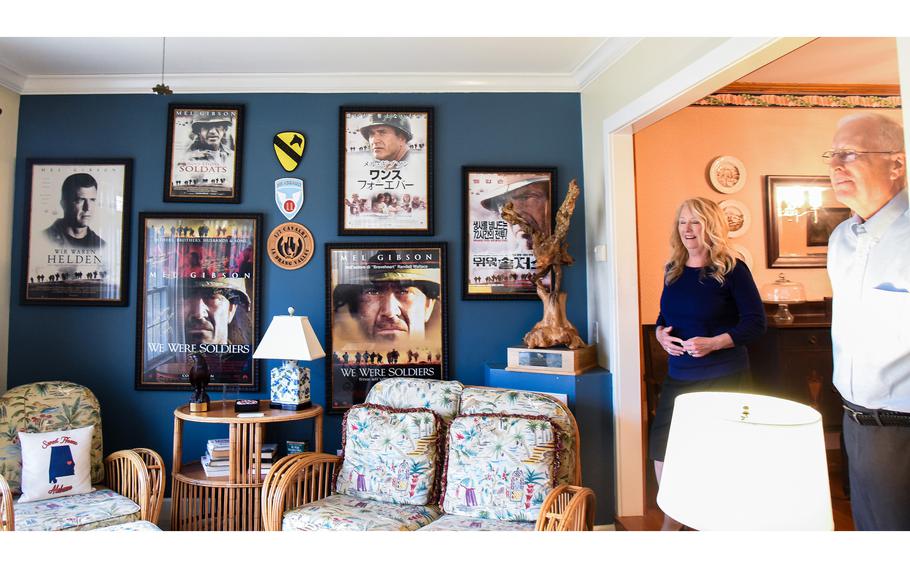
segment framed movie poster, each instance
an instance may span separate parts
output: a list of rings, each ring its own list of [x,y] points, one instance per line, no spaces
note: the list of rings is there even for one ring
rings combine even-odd
[[[327,269],[327,368],[327,388],[330,411],[341,411],[363,402],[372,385],[384,378],[447,379],[446,243],[421,243],[328,243],[326,247]]]
[[[400,235],[423,236],[433,235],[433,109],[426,107],[393,108],[389,107],[340,107],[339,235]]]
[[[122,306],[127,304],[129,229],[129,217],[132,171],[132,159],[30,159],[26,161],[27,175],[27,208],[21,288],[21,303],[26,304],[54,304]]]
[[[194,354],[202,354],[211,374],[210,389],[235,385],[240,391],[258,391],[259,380],[253,354],[259,328],[260,250],[262,216],[258,214],[204,214],[140,213],[140,249],[136,388],[141,389],[186,390],[190,388],[188,374]]]
[[[464,166],[463,171],[463,236],[464,257],[462,279],[462,294],[464,300],[511,299],[537,299],[536,288],[530,279],[536,268],[536,260],[532,247],[531,237],[516,225],[511,225],[501,218],[501,211],[507,203],[512,202],[516,210],[532,225],[549,235],[553,225],[555,212],[556,167],[502,167]]]
[[[241,153],[243,137],[243,105],[196,105],[171,103],[169,107],[169,117],[167,138],[164,201],[179,202],[240,203]]]

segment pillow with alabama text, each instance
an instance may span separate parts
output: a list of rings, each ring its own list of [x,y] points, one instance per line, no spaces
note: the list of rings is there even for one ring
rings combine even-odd
[[[94,425],[84,428],[69,430],[40,433],[19,432],[22,461],[22,480],[21,485],[22,495],[18,502],[35,501],[91,492],[91,444]]]

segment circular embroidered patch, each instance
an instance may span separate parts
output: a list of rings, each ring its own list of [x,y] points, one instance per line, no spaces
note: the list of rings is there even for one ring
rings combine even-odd
[[[274,264],[286,270],[294,270],[305,266],[313,256],[315,249],[315,243],[312,234],[303,224],[288,222],[277,226],[271,231],[267,243],[268,254]]]

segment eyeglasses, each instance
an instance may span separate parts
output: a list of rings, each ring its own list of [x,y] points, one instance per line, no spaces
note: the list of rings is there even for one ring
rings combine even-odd
[[[896,151],[857,151],[853,150],[837,151],[832,151],[824,152],[821,156],[826,164],[830,164],[836,160],[844,164],[854,162],[860,155],[867,154],[890,154],[898,152]]]

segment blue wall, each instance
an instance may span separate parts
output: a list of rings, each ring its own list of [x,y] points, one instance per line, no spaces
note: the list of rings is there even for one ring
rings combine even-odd
[[[68,379],[87,386],[101,399],[105,452],[136,446],[153,448],[164,456],[170,472],[174,408],[188,401],[188,392],[136,391],[134,387],[136,337],[137,235],[139,211],[264,212],[264,234],[285,220],[274,205],[274,179],[289,176],[305,179],[305,205],[294,220],[307,226],[316,238],[316,256],[301,270],[287,272],[262,259],[262,332],[273,315],[286,313],[286,306],[295,305],[298,314],[309,315],[319,337],[325,338],[325,242],[433,240],[448,242],[448,295],[450,376],[468,384],[484,384],[484,362],[505,360],[505,346],[517,343],[542,314],[538,301],[461,301],[461,166],[466,165],[540,165],[557,167],[560,203],[570,179],[577,177],[583,188],[580,98],[575,94],[252,94],[248,95],[198,95],[25,96],[21,98],[14,209],[11,312],[8,387],[45,379]],[[63,158],[133,157],[134,164],[129,266],[129,305],[125,307],[54,307],[18,305],[25,215],[25,159],[38,157]],[[435,106],[435,194],[436,236],[421,238],[341,237],[337,236],[338,116],[340,106],[366,104]],[[246,105],[241,205],[166,203],[162,201],[168,102],[241,103]],[[578,204],[569,236],[570,250],[578,262],[566,271],[569,319],[581,330],[586,329],[584,243],[584,198]],[[307,138],[303,162],[289,175],[277,163],[270,141],[281,130],[301,130]],[[190,424],[184,431],[184,461],[202,455],[206,437],[227,436],[227,427]],[[267,437],[276,441],[311,437],[311,426],[296,424],[270,430]],[[325,405],[325,365],[320,361],[312,363],[313,401]],[[340,446],[340,416],[328,416],[325,425],[325,449],[332,452]],[[268,398],[267,364],[262,367],[260,398]]]

